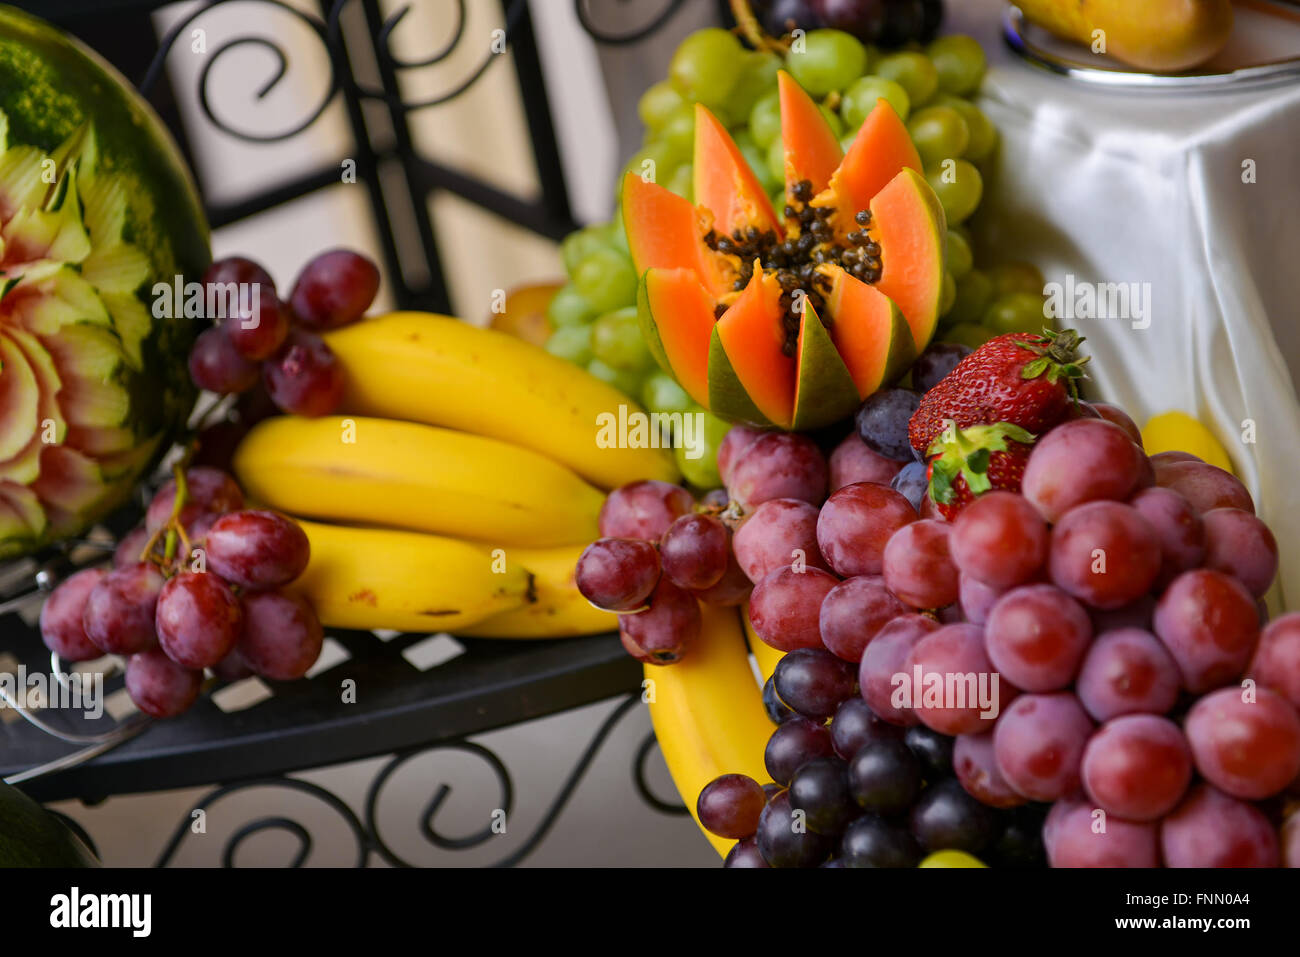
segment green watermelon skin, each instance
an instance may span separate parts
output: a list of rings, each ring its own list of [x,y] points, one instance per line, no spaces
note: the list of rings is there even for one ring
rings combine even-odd
[[[154,283],[173,284],[177,275],[197,281],[211,261],[209,229],[197,188],[183,157],[161,120],[125,78],[90,48],[47,23],[13,7],[0,5],[0,111],[7,119],[8,144],[51,152],[88,125],[94,132],[97,174],[121,180],[127,200],[121,238],[142,252],[149,263],[149,277],[135,294],[147,309],[152,309]],[[63,536],[76,534],[128,499],[131,489],[183,432],[197,394],[186,368],[188,353],[198,331],[196,319],[158,318],[140,344],[141,368],[122,374],[120,383],[130,398],[130,413],[123,425],[133,431],[141,448],[151,446],[129,469],[108,479],[113,492],[78,518],[75,528],[64,521],[44,535],[20,541],[0,539],[0,559],[29,552]]]
[[[64,824],[34,801],[16,789],[0,781],[0,868],[75,868],[96,867],[100,864],[85,844]]]

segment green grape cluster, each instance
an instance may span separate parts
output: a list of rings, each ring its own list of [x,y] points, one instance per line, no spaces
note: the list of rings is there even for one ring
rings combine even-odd
[[[981,270],[965,223],[978,209],[983,193],[983,173],[997,148],[998,130],[973,100],[986,70],[985,54],[976,40],[959,34],[939,37],[927,46],[882,52],[837,29],[812,30],[785,56],[747,49],[733,32],[711,27],[687,36],[673,56],[667,78],[650,86],[638,101],[638,113],[646,131],[643,142],[624,167],[692,200],[694,105],[701,102],[725,124],[777,210],[784,206],[784,158],[776,73],[783,67],[816,99],[845,151],[878,98],[885,98],[904,121],[949,222],[947,269],[944,279],[939,338],[975,346],[994,335],[1014,331],[1038,331],[1043,325],[1043,277],[1028,263],[1008,263]],[[550,315],[555,331],[546,347],[618,387],[654,412],[701,412],[671,377],[657,368],[642,339],[635,309],[637,279],[629,257],[619,214],[611,223],[585,227],[564,240],[563,253],[569,281],[552,300]],[[699,462],[678,455],[688,479],[704,488],[715,479]]]

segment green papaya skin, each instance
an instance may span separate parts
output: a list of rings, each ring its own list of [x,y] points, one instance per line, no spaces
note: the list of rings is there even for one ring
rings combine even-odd
[[[84,843],[64,824],[34,801],[13,787],[0,781],[0,867],[79,868],[96,867],[100,864]]]

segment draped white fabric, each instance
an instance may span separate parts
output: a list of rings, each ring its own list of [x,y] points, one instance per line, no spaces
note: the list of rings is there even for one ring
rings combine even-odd
[[[1024,258],[1039,264],[1049,282],[1150,283],[1149,327],[1129,318],[1076,318],[1069,323],[1089,339],[1094,395],[1123,405],[1141,425],[1153,414],[1176,408],[1200,418],[1222,442],[1280,544],[1281,568],[1271,608],[1300,608],[1300,411],[1294,386],[1300,371],[1300,83],[1232,93],[1195,94],[1100,91],[1025,64],[1000,41],[1000,0],[950,1],[947,31],[972,33],[983,42],[991,60],[980,103],[1002,133],[1002,147],[985,183],[985,199],[978,215],[979,248],[995,260]],[[1279,21],[1277,30],[1294,29],[1300,53],[1300,28]]]

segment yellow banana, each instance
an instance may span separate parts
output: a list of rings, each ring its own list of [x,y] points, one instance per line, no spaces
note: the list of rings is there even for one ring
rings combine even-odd
[[[342,408],[345,412],[406,420],[459,429],[517,444],[551,456],[606,490],[643,478],[678,481],[679,473],[670,450],[618,447],[621,443],[598,442],[600,415],[609,414],[618,422],[621,405],[631,412],[641,411],[634,401],[589,373],[524,341],[494,330],[481,329],[452,318],[428,313],[401,312],[368,319],[324,336],[345,370],[347,389]]]
[[[764,683],[771,677],[774,672],[776,665],[785,653],[763,642],[754,631],[749,619],[749,607],[747,602],[741,609],[741,618],[750,650],[754,656]]]
[[[526,604],[531,598],[531,575],[520,566],[498,573],[479,547],[456,539],[414,532],[340,526],[299,521],[309,540],[311,553],[308,567],[291,587],[310,600],[325,626],[362,629],[388,629],[417,632],[454,631]]]
[[[236,450],[233,466],[248,497],[293,514],[345,523],[381,525],[489,541],[494,544],[547,546],[590,541],[598,536],[597,517],[605,496],[565,467],[535,452],[493,439],[416,423],[358,417],[274,417],[256,425]]]
[[[617,630],[618,620],[615,614],[597,609],[580,594],[574,583],[574,570],[585,545],[571,545],[545,549],[512,547],[504,548],[502,557],[508,567],[521,567],[533,574],[535,601],[527,605],[502,613],[471,627],[459,629],[458,634],[476,637],[522,638],[554,638],[605,633]]]
[[[696,804],[700,790],[713,779],[725,773],[743,773],[762,783],[770,780],[763,763],[766,743],[774,729],[763,708],[760,691],[754,679],[737,610],[702,604],[703,626],[699,642],[681,662],[669,666],[645,666],[646,692],[654,694],[649,709],[656,736],[676,787],[697,823]],[[704,832],[718,853],[725,856],[735,842]]]

